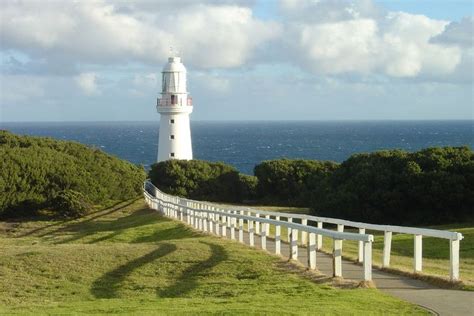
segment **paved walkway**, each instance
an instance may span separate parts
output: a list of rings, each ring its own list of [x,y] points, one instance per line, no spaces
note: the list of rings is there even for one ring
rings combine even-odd
[[[423,307],[439,315],[474,315],[474,292],[444,289],[435,286],[426,282],[395,274],[390,273],[373,268],[373,281],[378,289],[396,297]],[[342,272],[344,279],[359,281],[363,281],[363,273],[362,266],[343,259],[342,268]],[[322,252],[317,252],[317,269],[322,273],[326,275],[331,276],[333,272],[332,267],[332,256]],[[307,257],[306,248],[298,246],[298,261],[302,264],[307,267]],[[289,245],[285,242],[281,242],[281,252],[283,258],[289,258]],[[267,237],[267,252],[275,254],[275,241]],[[261,240],[259,235],[255,234],[254,242],[256,248],[261,249]],[[244,232],[244,243],[249,245],[249,236],[248,232]],[[225,238],[231,238],[230,229],[228,229]],[[236,229],[235,234],[236,239],[238,239],[238,232]]]

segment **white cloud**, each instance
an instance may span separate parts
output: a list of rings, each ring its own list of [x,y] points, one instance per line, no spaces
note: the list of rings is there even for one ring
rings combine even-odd
[[[291,7],[292,1],[284,1],[284,12],[289,11],[288,20],[289,29],[285,35],[286,41],[286,46],[290,48],[290,54],[296,51],[301,58],[292,58],[293,62],[317,74],[335,74],[358,73],[363,75],[371,73],[376,74],[383,74],[394,77],[415,77],[420,75],[431,78],[444,76],[453,73],[460,62],[462,57],[462,50],[458,47],[432,42],[431,39],[442,33],[449,22],[440,20],[431,19],[422,15],[417,15],[401,12],[383,12],[370,5],[371,1],[348,2],[344,1],[321,1],[306,2],[307,10],[302,10],[299,6]],[[326,11],[330,13],[326,18],[316,19],[312,18],[315,12],[321,14]],[[293,20],[295,13],[300,19]]]
[[[163,63],[168,54],[170,46],[177,46],[188,64],[197,67],[239,67],[248,60],[255,48],[278,34],[278,28],[274,22],[263,22],[253,18],[251,8],[234,5],[179,5],[180,11],[164,9],[171,7],[163,3],[145,2],[129,5],[120,2],[95,0],[71,2],[45,1],[7,2],[1,5],[0,18],[2,25],[2,46],[7,49],[19,49],[44,58],[53,58],[58,55],[67,56],[74,62],[99,63],[127,62],[132,61],[151,63]],[[148,6],[153,6],[157,9],[152,12],[142,10]]]
[[[385,72],[391,76],[400,77],[413,77],[420,74],[441,75],[452,73],[461,60],[461,52],[459,48],[434,44],[430,42],[431,38],[443,32],[445,27],[450,22],[431,19],[425,16],[398,12],[388,14],[385,19],[386,25],[386,29],[381,40],[384,46],[385,59],[381,61],[384,65]]]
[[[299,36],[299,41],[295,43],[299,51],[305,58],[305,65],[309,66],[314,72],[331,73],[335,74],[345,72],[368,72],[374,68],[374,63],[373,56],[378,54],[378,43],[376,38],[377,28],[375,21],[368,19],[360,19],[337,22],[314,24],[308,24],[298,27],[295,31]]]
[[[62,69],[77,71],[74,65],[89,64],[107,64],[120,65],[137,62],[161,67],[169,52],[169,47],[174,46],[179,49],[187,66],[203,69],[245,67],[267,62],[290,62],[317,74],[383,74],[394,77],[442,77],[456,72],[456,68],[471,55],[465,53],[467,45],[472,42],[472,17],[457,24],[402,12],[387,12],[370,0],[297,0],[282,0],[280,7],[282,14],[281,21],[260,20],[253,15],[251,7],[253,1],[223,1],[207,0],[203,4],[192,1],[181,1],[177,7],[172,0],[154,2],[146,0],[130,2],[98,0],[72,2],[32,1],[6,1],[0,12],[2,48],[22,51],[33,59],[27,66],[32,70],[61,73]]]
[[[3,0],[0,12],[0,82],[0,105],[29,110],[16,112],[19,118],[29,112],[32,119],[44,112],[42,108],[59,112],[75,109],[73,120],[78,115],[92,115],[84,111],[85,104],[95,111],[99,103],[105,118],[118,103],[123,113],[121,119],[128,119],[131,112],[146,120],[154,109],[150,106],[160,89],[160,72],[172,45],[178,48],[189,71],[191,91],[198,105],[194,117],[213,115],[223,118],[246,117],[265,119],[270,105],[274,117],[286,118],[290,104],[292,118],[307,118],[309,104],[294,105],[295,95],[319,105],[316,117],[328,108],[334,109],[333,118],[349,113],[357,99],[363,104],[373,103],[372,110],[357,114],[370,116],[385,99],[401,100],[398,96],[411,89],[408,95],[416,97],[419,85],[436,83],[431,100],[428,92],[423,101],[427,109],[436,102],[440,114],[443,104],[456,104],[464,109],[472,105],[473,55],[472,17],[456,23],[403,12],[388,12],[371,0],[282,0],[278,16],[261,18],[253,13],[254,0],[178,0],[162,0],[158,1],[144,0],[127,1],[117,0],[58,1],[36,0],[21,1]],[[403,113],[413,113],[407,105]],[[449,98],[443,98],[443,91],[448,91]],[[250,115],[253,109],[258,109],[259,113]],[[378,101],[370,101],[379,95]]]
[[[82,73],[78,75],[75,79],[78,86],[86,95],[91,95],[100,94],[100,91],[97,85],[97,74],[92,72],[87,72],[89,73]]]
[[[439,43],[469,48],[473,48],[474,42],[474,17],[464,17],[460,22],[452,22],[447,25],[443,33],[442,33],[437,36],[432,38],[431,42],[435,43]]]

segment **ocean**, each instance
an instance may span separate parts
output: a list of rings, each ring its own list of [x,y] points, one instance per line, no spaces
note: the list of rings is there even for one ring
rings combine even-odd
[[[197,121],[191,123],[194,158],[213,161],[220,161],[233,165],[243,173],[252,174],[254,166],[264,160],[283,158],[298,158],[336,161],[341,162],[356,153],[369,152],[385,149],[402,149],[413,151],[432,146],[458,146],[467,145],[474,149],[474,121],[469,120],[461,121],[261,121],[232,121],[226,122],[218,121]],[[136,164],[142,164],[147,168],[156,161],[158,141],[159,122],[73,122],[35,123],[37,122],[8,123],[2,122],[0,127],[15,133],[40,136],[47,136],[65,140],[72,140],[102,149],[106,152]]]

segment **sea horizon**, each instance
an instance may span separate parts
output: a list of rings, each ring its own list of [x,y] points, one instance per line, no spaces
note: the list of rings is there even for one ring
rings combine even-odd
[[[451,122],[449,121],[458,122],[474,122],[474,118],[466,119],[288,119],[284,120],[280,119],[277,120],[273,119],[263,120],[259,119],[237,120],[227,119],[207,120],[193,119],[191,118],[190,122]],[[0,126],[2,124],[25,123],[99,123],[151,123],[155,122],[159,123],[159,116],[154,120],[109,120],[105,121],[101,120],[82,120],[76,121],[72,120],[58,121],[0,121]]]
[[[191,124],[194,159],[213,161],[221,161],[235,167],[241,172],[253,175],[253,168],[262,161],[283,158],[321,160],[342,162],[354,154],[393,149],[400,149],[412,152],[428,147],[445,146],[467,146],[474,148],[474,120],[350,120],[262,121],[206,121],[192,120]],[[99,148],[108,153],[136,164],[140,164],[148,168],[156,161],[158,143],[159,121],[106,121],[46,122],[42,121],[30,122],[2,122],[0,128],[19,134],[50,137],[59,139],[76,141],[89,146]]]

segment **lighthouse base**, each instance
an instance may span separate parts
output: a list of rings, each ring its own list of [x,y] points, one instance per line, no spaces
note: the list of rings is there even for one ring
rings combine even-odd
[[[161,113],[159,132],[158,154],[157,161],[165,161],[171,159],[189,160],[193,159],[189,114],[188,112],[181,113],[177,113]]]

